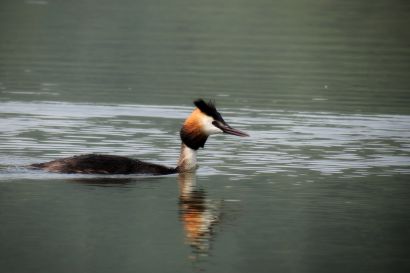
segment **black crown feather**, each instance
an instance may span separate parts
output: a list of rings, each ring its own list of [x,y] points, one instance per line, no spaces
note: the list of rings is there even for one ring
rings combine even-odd
[[[207,104],[203,99],[198,99],[194,101],[194,105],[199,109],[205,114],[212,117],[216,120],[223,122],[225,122],[224,121],[221,115],[216,109],[215,105],[213,101],[209,101]]]

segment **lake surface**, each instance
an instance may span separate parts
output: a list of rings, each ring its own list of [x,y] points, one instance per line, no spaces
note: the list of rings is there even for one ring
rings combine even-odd
[[[0,7],[0,272],[339,272],[410,272],[410,216],[410,36],[408,30],[410,5],[405,1],[261,1],[242,2],[234,1],[92,1],[4,0]],[[199,169],[193,174],[151,177],[134,175],[110,176],[52,174],[25,169],[25,165],[78,154],[99,153],[122,155],[175,167],[179,152],[179,127],[193,109],[192,101],[200,97],[213,100],[229,125],[250,133],[249,139],[225,135],[211,137],[198,155]]]

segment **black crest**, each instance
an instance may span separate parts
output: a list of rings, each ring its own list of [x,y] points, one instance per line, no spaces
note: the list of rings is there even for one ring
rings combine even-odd
[[[209,101],[207,104],[203,99],[198,99],[194,101],[194,105],[199,109],[205,114],[212,117],[216,120],[223,122],[225,122],[224,121],[221,115],[216,109],[215,105],[213,101]]]

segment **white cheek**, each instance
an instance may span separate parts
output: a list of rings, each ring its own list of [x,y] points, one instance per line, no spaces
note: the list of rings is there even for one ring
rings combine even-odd
[[[222,133],[223,131],[212,124],[213,120],[213,118],[206,116],[202,119],[202,129],[205,134],[209,135]]]

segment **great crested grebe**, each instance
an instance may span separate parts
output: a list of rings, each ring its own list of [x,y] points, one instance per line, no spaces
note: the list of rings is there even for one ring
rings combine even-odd
[[[82,155],[59,159],[47,162],[29,165],[30,168],[39,169],[51,172],[60,173],[102,174],[133,174],[137,173],[142,174],[161,175],[188,172],[196,169],[196,153],[199,148],[203,148],[208,137],[213,134],[225,133],[242,137],[249,136],[245,133],[231,127],[225,122],[220,113],[216,110],[215,105],[211,102],[206,103],[203,99],[199,99],[194,102],[196,108],[185,121],[180,131],[181,142],[182,141],[178,166],[174,168],[142,161],[121,156],[110,155],[92,154]]]

